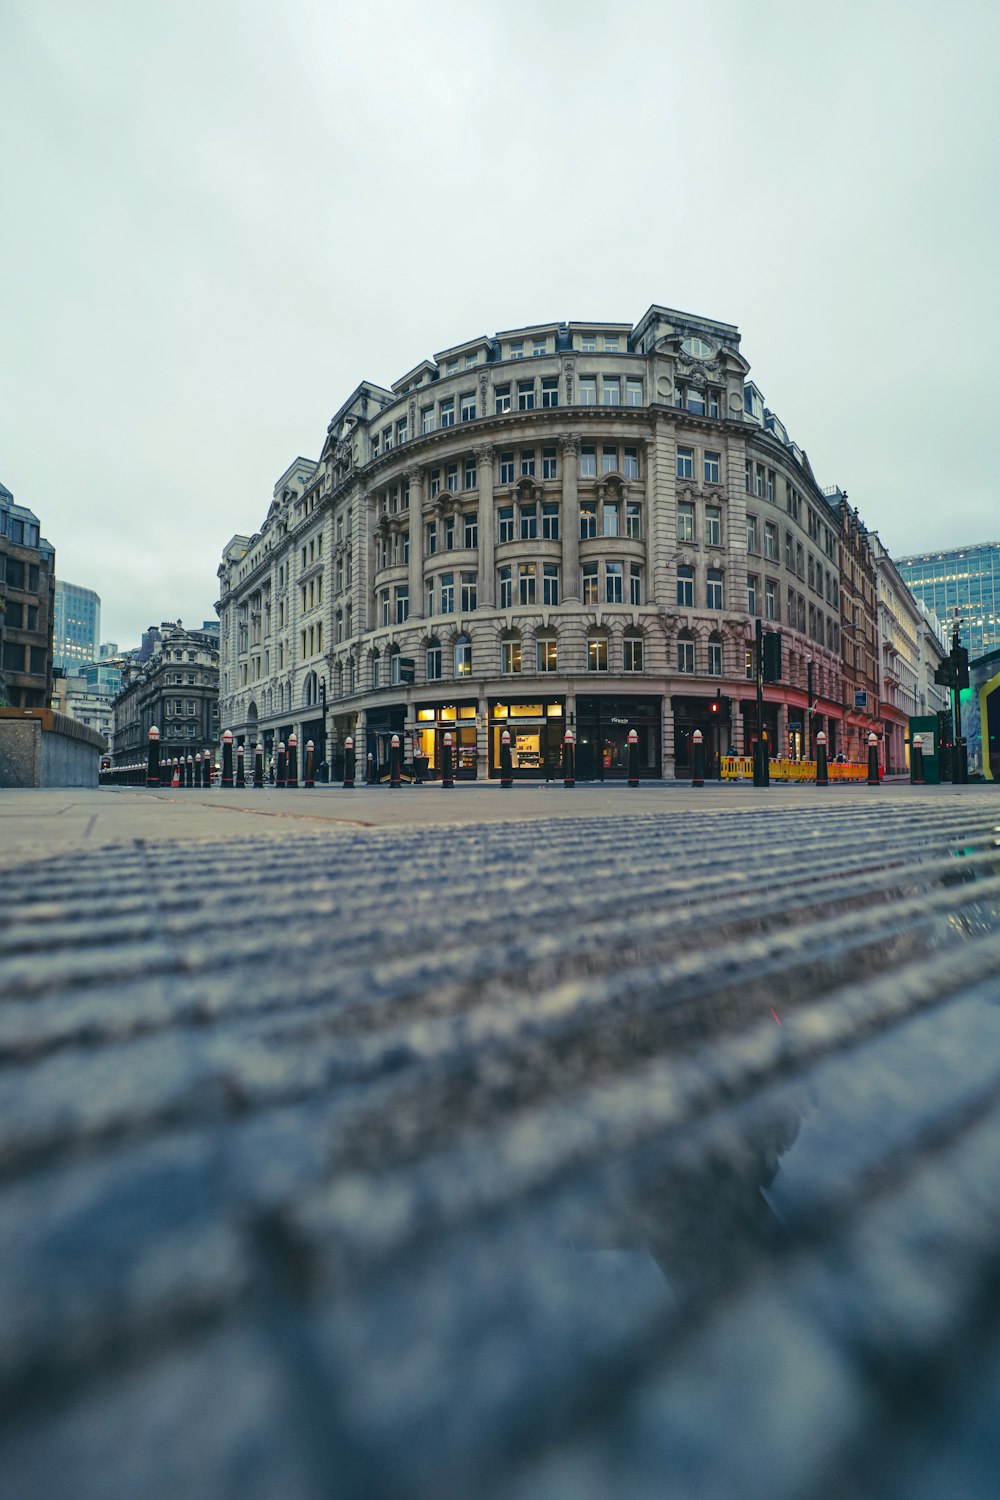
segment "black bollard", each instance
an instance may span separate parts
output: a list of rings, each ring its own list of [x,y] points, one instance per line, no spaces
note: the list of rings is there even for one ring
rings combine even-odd
[[[157,726],[152,726],[148,733],[148,743],[146,781],[147,787],[157,787],[160,783],[160,732]]]
[[[284,741],[279,741],[277,749],[277,755],[276,778],[275,783],[278,788],[284,788],[286,784],[286,747]]]
[[[368,752],[366,766],[366,777],[369,784],[374,783],[376,778],[375,759],[373,752]]]
[[[189,752],[186,761],[185,775],[186,777],[186,786],[191,789],[194,785],[194,764],[193,755]]]
[[[315,784],[314,769],[314,760],[315,748],[314,743],[311,739],[306,742],[304,769],[304,779],[303,784],[305,788],[314,788]]]
[[[816,785],[829,785],[826,738],[825,731],[819,731],[816,736]]]
[[[258,789],[262,788],[264,784],[263,763],[263,756],[264,752],[262,742],[258,742],[255,747],[254,756],[253,786]]]
[[[298,789],[298,740],[294,732],[289,735],[287,755],[286,774],[286,786]]]
[[[639,758],[638,735],[636,729],[630,729],[628,733],[628,748],[627,752],[628,764],[628,786],[634,788],[639,787]]]
[[[398,734],[394,734],[391,738],[390,745],[390,777],[389,786],[397,788],[401,786],[401,753],[400,738]]]
[[[868,771],[867,784],[878,786],[880,781],[879,773],[878,741],[875,733],[870,733],[868,739]]]
[[[231,731],[226,730],[222,737],[223,754],[222,759],[222,787],[232,789],[234,784],[233,767],[233,736]]]
[[[911,748],[911,783],[921,785],[925,783],[923,763],[922,736],[918,734],[913,737]]]
[[[446,732],[443,737],[442,762],[442,789],[450,789],[454,788],[453,763],[452,738],[451,732]]]
[[[241,789],[246,787],[245,766],[245,747],[241,744],[237,746],[236,755],[236,768],[235,783],[236,787]]]
[[[353,737],[349,736],[345,739],[344,752],[344,766],[343,789],[354,789],[355,783],[355,751]]]
[[[509,789],[512,785],[512,760],[510,732],[505,729],[501,735],[500,766],[500,787]]]
[[[567,729],[564,735],[563,746],[563,766],[564,788],[575,788],[575,738],[572,730]]]
[[[705,752],[702,732],[696,729],[692,736],[692,787],[703,787],[705,775]]]

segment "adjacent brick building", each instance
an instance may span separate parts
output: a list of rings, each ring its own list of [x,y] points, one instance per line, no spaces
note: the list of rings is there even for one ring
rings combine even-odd
[[[12,493],[0,483],[0,704],[24,708],[48,708],[51,699],[55,553],[50,543],[41,536],[39,520],[31,510],[16,504]]]

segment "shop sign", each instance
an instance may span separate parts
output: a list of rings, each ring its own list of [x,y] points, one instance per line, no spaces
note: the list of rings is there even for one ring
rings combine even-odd
[[[629,721],[627,718],[612,716],[610,720],[612,724],[628,725]]]

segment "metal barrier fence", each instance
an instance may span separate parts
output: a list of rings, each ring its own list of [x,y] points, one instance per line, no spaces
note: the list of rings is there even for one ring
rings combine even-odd
[[[770,779],[776,781],[816,782],[816,760],[797,761],[772,757],[769,762]],[[753,762],[750,756],[722,756],[720,760],[720,779],[725,780],[753,780]],[[831,762],[828,766],[829,781],[865,781],[868,773],[866,764]]]

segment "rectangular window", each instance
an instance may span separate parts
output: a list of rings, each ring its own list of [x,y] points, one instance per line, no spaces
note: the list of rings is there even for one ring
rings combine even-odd
[[[621,405],[621,381],[617,378],[603,377],[602,382],[602,405]]]
[[[495,414],[502,414],[511,412],[511,385],[495,386]]]
[[[535,474],[535,453],[534,449],[529,449],[520,451],[520,472],[522,477],[533,477]]]
[[[521,641],[502,641],[501,646],[501,673],[505,675],[519,674],[521,670]]]
[[[748,613],[752,616],[756,616],[758,612],[758,578],[754,575],[748,575],[747,582],[747,607]]]
[[[637,563],[630,563],[630,604],[634,606],[642,606],[642,565]]]
[[[435,613],[435,581],[433,577],[430,577],[425,580],[425,614],[429,617]]]
[[[436,554],[437,550],[437,525],[435,521],[427,522],[426,529],[426,552],[428,556],[432,556]]]
[[[581,447],[580,454],[580,478],[596,478],[597,472],[596,447],[586,445]]]
[[[764,492],[764,471],[763,466],[754,463],[754,468],[753,491],[756,496],[762,497]]]
[[[642,532],[641,527],[641,506],[635,502],[628,502],[626,506],[626,533],[629,538],[637,540],[641,539]]]
[[[768,579],[765,583],[765,618],[770,621],[775,621],[779,619],[778,586],[774,580]]]
[[[588,334],[582,334],[580,347],[583,352],[596,352],[597,346],[596,335]]]
[[[723,580],[721,572],[716,569],[709,569],[707,574],[706,593],[706,601],[708,609],[722,610],[724,606],[723,589]]]
[[[464,461],[463,474],[463,485],[466,490],[476,489],[478,481],[477,464],[475,458],[468,458]]]
[[[746,518],[746,545],[748,553],[756,553],[759,547],[758,534],[758,523],[756,517],[748,514]]]
[[[537,538],[537,527],[538,521],[536,504],[520,506],[520,540],[533,540]]]
[[[546,540],[555,541],[559,540],[559,506],[555,502],[542,505],[542,538]]]
[[[478,512],[469,512],[463,516],[463,544],[466,549],[476,549],[478,545]]]
[[[721,454],[718,452],[706,451],[704,455],[704,483],[718,485],[720,481],[721,469]]]
[[[468,392],[461,395],[460,400],[460,411],[461,421],[464,422],[475,420],[477,416],[477,402],[475,392]]]
[[[676,477],[682,479],[693,479],[694,451],[691,447],[678,446],[676,456]]]
[[[473,572],[461,572],[461,607],[463,613],[468,613],[476,610],[478,601],[477,582],[477,575]]]
[[[703,392],[694,388],[689,388],[687,392],[687,401],[686,399],[687,410],[693,414],[701,415],[705,415],[705,397]]]
[[[383,627],[387,627],[390,623],[390,594],[388,588],[380,592],[380,622]]]
[[[596,538],[597,533],[597,509],[596,502],[583,500],[580,504],[580,540]]]
[[[513,484],[515,477],[515,461],[513,452],[506,452],[500,454],[500,485]]]
[[[513,604],[513,571],[511,565],[503,565],[498,572],[498,606],[502,609],[511,609]]]
[[[424,435],[433,431],[435,426],[434,411],[433,407],[426,407],[421,409],[421,430]]]
[[[617,471],[618,463],[618,456],[617,447],[614,446],[604,445],[602,449],[601,470],[602,474],[609,474]]]
[[[682,502],[677,505],[677,527],[676,532],[677,540],[683,542],[693,542],[695,538],[695,508],[692,503]]]
[[[435,468],[430,471],[429,480],[429,490],[430,498],[434,498],[440,493],[441,487],[441,472],[439,468]]]
[[[603,536],[608,537],[616,537],[620,535],[620,505],[616,502],[605,501],[603,507]]]
[[[607,638],[602,636],[595,636],[588,639],[588,670],[597,672],[608,671],[608,645]]]
[[[514,540],[514,509],[511,505],[498,508],[498,543],[503,544]]]
[[[535,337],[532,343],[532,355],[535,357],[542,357],[547,353],[546,340],[542,338]]]
[[[542,480],[555,480],[558,476],[557,451],[555,447],[547,447],[542,449]]]
[[[720,415],[720,392],[716,389],[710,389],[708,395],[708,415],[713,418],[718,418]]]
[[[545,563],[543,567],[543,605],[555,607],[559,604],[559,565]]]
[[[535,392],[534,381],[518,381],[518,411],[529,411],[535,409]]]
[[[554,408],[559,406],[558,389],[558,377],[542,378],[542,408]]]
[[[678,658],[678,672],[682,674],[693,674],[695,670],[694,647],[693,639],[679,639],[677,644]]]
[[[519,573],[519,601],[521,605],[534,605],[536,601],[536,567],[534,563],[520,564]]]
[[[626,672],[641,672],[643,668],[643,639],[638,636],[626,636],[623,641],[623,667]]]
[[[441,575],[440,582],[440,613],[445,614],[454,613],[455,603],[455,586],[453,573],[446,573]]]
[[[409,600],[408,585],[398,585],[395,590],[395,620],[398,625],[407,621],[409,610]]]
[[[597,405],[597,384],[596,377],[581,377],[578,382],[578,404],[585,405]]]
[[[523,341],[510,342],[509,349],[509,358],[514,359],[522,359],[524,356],[524,345]]]
[[[705,506],[705,541],[707,545],[722,546],[721,508],[713,506]]]
[[[595,605],[599,602],[598,593],[598,562],[588,562],[583,565],[582,574],[583,604],[588,605]]]
[[[633,447],[626,447],[624,450],[623,471],[624,477],[628,479],[638,479],[639,475],[638,449]]]
[[[446,428],[454,425],[455,419],[455,406],[454,397],[445,399],[440,402],[440,427]]]
[[[774,469],[767,469],[766,474],[766,498],[773,502],[775,498],[775,486],[776,478]]]
[[[603,347],[605,352],[619,352],[619,340],[618,336],[605,336],[603,340]]]
[[[764,553],[765,558],[776,561],[778,560],[778,528],[776,524],[771,522],[765,522]]]
[[[723,648],[721,642],[709,641],[708,646],[708,675],[721,677],[723,673]]]
[[[443,521],[444,533],[444,546],[445,550],[453,550],[455,546],[455,517],[449,516]]]
[[[446,472],[446,487],[449,492],[457,494],[459,487],[458,466],[456,462],[447,465]]]
[[[626,405],[632,407],[641,407],[643,404],[643,383],[641,379],[628,379],[626,382]]]
[[[624,568],[623,563],[616,561],[607,561],[605,567],[606,603],[611,604],[623,604],[623,578]]]
[[[537,638],[536,643],[537,672],[555,672],[557,668],[557,640],[548,638]]]

